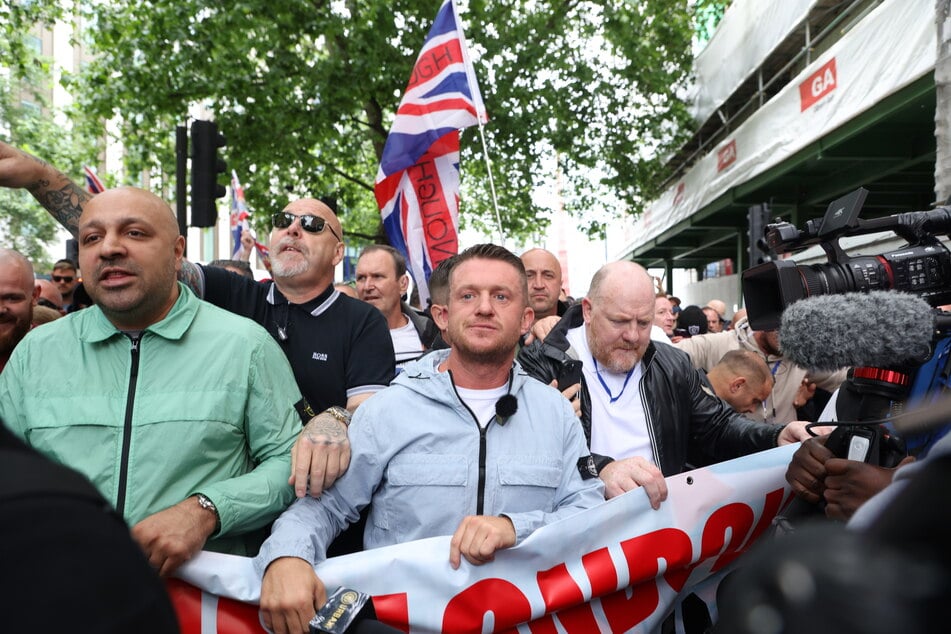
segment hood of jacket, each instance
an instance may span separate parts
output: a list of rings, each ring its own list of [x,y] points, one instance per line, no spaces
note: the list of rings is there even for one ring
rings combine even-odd
[[[393,380],[392,385],[399,385],[424,396],[437,402],[461,406],[461,402],[456,394],[455,387],[449,371],[439,371],[439,366],[447,359],[450,353],[450,349],[435,350],[416,361],[407,365],[404,370]],[[527,381],[534,380],[521,367],[518,363],[513,361],[512,369],[510,373],[510,384],[509,393],[515,395],[521,391]]]

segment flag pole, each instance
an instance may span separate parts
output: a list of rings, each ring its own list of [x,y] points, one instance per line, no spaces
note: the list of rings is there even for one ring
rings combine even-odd
[[[505,246],[505,236],[501,220],[500,215],[491,163],[487,147],[487,144],[484,133],[484,127],[481,120],[478,125],[483,151],[483,155],[485,160],[493,206],[495,213],[499,235],[500,242],[500,246]]]
[[[489,180],[490,189],[499,235],[500,244],[504,247],[505,237],[502,225],[490,159],[484,132],[484,124],[487,118],[483,102],[468,51],[468,47],[465,37],[461,19],[459,15],[455,0],[449,0],[456,22],[459,27],[458,31],[467,79],[469,86],[474,98],[474,102],[477,106],[477,118],[481,142]]]

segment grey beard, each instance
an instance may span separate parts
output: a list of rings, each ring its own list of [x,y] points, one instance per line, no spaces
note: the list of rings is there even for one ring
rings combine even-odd
[[[303,274],[309,269],[310,264],[307,260],[302,258],[292,263],[286,263],[282,261],[282,255],[276,258],[272,258],[271,263],[272,274],[276,277],[291,277]]]

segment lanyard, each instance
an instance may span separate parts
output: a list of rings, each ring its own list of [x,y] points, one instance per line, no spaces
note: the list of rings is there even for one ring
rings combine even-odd
[[[623,394],[636,366],[636,364],[628,371],[624,383],[620,392],[616,397],[614,396],[601,376],[596,358],[594,361],[594,366],[598,380],[609,397],[611,403],[613,403],[620,399]]]
[[[769,415],[767,407],[767,401],[773,397],[770,394],[770,397],[762,402],[763,412],[764,418],[764,422],[770,422],[771,418]],[[771,369],[771,374],[774,378],[774,390],[775,388],[775,376],[782,361],[781,359],[775,362]],[[772,412],[772,418],[775,418],[776,411],[774,406]]]

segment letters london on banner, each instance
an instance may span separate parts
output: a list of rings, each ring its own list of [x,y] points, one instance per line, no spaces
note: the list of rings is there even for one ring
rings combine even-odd
[[[792,498],[783,476],[796,445],[789,445],[668,478],[669,497],[656,512],[642,490],[635,490],[576,515],[543,527],[516,547],[498,552],[494,561],[481,566],[462,565],[457,571],[448,566],[449,535],[328,559],[316,569],[330,591],[341,585],[371,593],[378,617],[408,632],[497,632],[529,634],[684,631],[677,605],[691,594],[707,604],[711,621],[716,621],[715,586],[734,560],[768,530],[774,517]],[[248,558],[203,552],[180,570],[185,582],[173,580],[168,585],[184,634],[260,634],[262,630],[256,606],[261,585]]]
[[[452,0],[446,0],[442,5],[417,59],[385,144],[375,185],[375,193],[386,233],[392,246],[404,254],[419,292],[421,305],[427,305],[429,275],[440,262],[458,252],[457,225],[459,194],[459,129],[486,122],[487,117],[467,50],[464,35]]]

